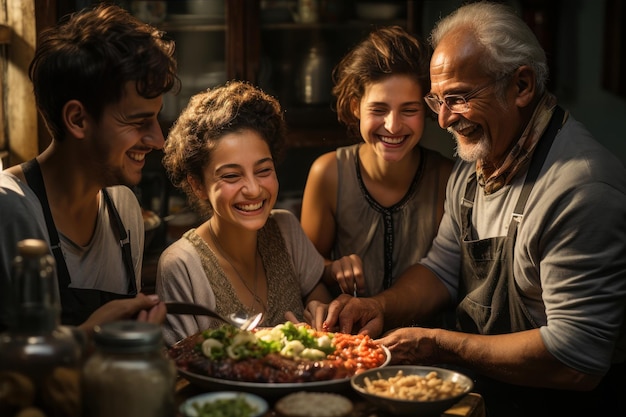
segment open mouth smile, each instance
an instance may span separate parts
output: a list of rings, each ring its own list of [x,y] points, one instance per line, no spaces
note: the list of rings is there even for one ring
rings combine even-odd
[[[480,126],[477,124],[466,122],[459,122],[457,125],[451,126],[447,129],[450,133],[465,137],[469,137],[479,130]]]
[[[392,136],[394,137],[389,136],[385,136],[379,135],[380,140],[384,143],[392,145],[397,145],[405,141],[407,137],[406,135],[400,136]]]
[[[241,211],[250,212],[258,210],[262,208],[265,200],[261,201],[257,203],[245,204],[234,204],[235,208]]]
[[[132,159],[135,161],[140,162],[144,161],[145,159],[146,154],[144,153],[131,152],[127,152],[127,155]]]

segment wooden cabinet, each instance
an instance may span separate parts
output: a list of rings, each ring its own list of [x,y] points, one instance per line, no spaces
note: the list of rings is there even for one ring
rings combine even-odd
[[[176,41],[182,90],[178,96],[168,95],[164,98],[164,107],[161,119],[165,130],[171,125],[192,94],[230,79],[248,80],[278,98],[284,108],[289,129],[290,147],[333,146],[354,142],[355,138],[348,138],[344,127],[338,123],[333,109],[331,71],[340,58],[370,31],[377,26],[396,24],[416,33],[420,33],[418,5],[421,1],[344,0],[173,0],[161,2],[150,1],[152,8],[158,3],[166,9],[165,17],[157,13],[152,23]],[[117,2],[145,20],[150,20],[150,15],[136,9],[139,2],[132,0]],[[75,4],[84,5],[85,1],[75,0]]]

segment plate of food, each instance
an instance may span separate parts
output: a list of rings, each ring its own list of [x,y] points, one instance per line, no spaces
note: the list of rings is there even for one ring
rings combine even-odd
[[[351,335],[342,333],[318,331],[305,324],[285,323],[273,327],[244,331],[228,325],[198,333],[180,341],[169,349],[168,354],[175,361],[179,374],[194,384],[210,390],[227,390],[244,391],[263,396],[279,396],[298,391],[314,391],[339,392],[350,388],[350,379],[364,371],[385,366],[390,362],[389,349],[376,343],[368,335]]]

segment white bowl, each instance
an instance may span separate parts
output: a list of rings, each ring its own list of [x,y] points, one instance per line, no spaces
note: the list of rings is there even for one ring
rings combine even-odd
[[[396,365],[382,368],[370,369],[352,377],[351,384],[354,390],[365,399],[379,408],[394,415],[431,416],[438,416],[458,402],[473,389],[473,381],[465,375],[449,369],[428,366]],[[444,381],[454,382],[463,388],[462,393],[443,399],[426,401],[398,399],[371,393],[366,390],[366,377],[371,381],[382,379],[388,379],[397,375],[400,370],[404,376],[413,375],[424,377],[432,371],[437,372],[438,377]]]
[[[255,411],[250,414],[249,417],[256,417],[264,415],[268,410],[268,403],[262,398],[256,395],[244,392],[225,391],[221,391],[197,395],[188,399],[183,403],[181,405],[179,410],[184,417],[198,417],[194,404],[204,405],[208,403],[214,403],[220,400],[232,400],[239,397],[244,399]]]

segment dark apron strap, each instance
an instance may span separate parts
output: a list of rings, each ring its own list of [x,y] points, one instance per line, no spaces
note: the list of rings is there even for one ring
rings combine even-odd
[[[536,146],[526,178],[515,208],[513,214],[514,218],[520,220],[531,191],[535,183],[555,138],[559,130],[562,126],[564,115],[564,111],[561,107],[557,105],[554,111],[548,126],[546,130]]]
[[[60,239],[54,223],[49,205],[41,170],[36,158],[22,164],[21,165],[25,177],[29,186],[36,194],[41,204],[51,245],[51,249],[56,261],[59,284],[59,288],[65,288],[69,287],[71,280],[70,276],[60,244]],[[136,295],[137,291],[136,280],[132,259],[129,237],[118,213],[107,191],[102,189],[103,195],[113,221],[114,229],[117,231],[123,259],[129,282],[128,285],[128,291],[129,295]]]
[[[129,231],[127,232],[119,215],[119,214],[114,205],[107,190],[103,188],[102,191],[105,201],[109,209],[110,216],[112,217],[114,229],[116,229],[120,240],[120,245],[122,252],[122,256],[129,281],[128,284],[128,294],[133,295],[137,294],[136,278],[132,258],[130,243]]]
[[[40,201],[42,208],[51,245],[51,250],[54,256],[56,263],[59,285],[60,289],[69,287],[71,281],[65,260],[60,245],[60,241],[50,209],[40,166],[35,158],[20,165],[21,166],[28,185],[34,192]]]

